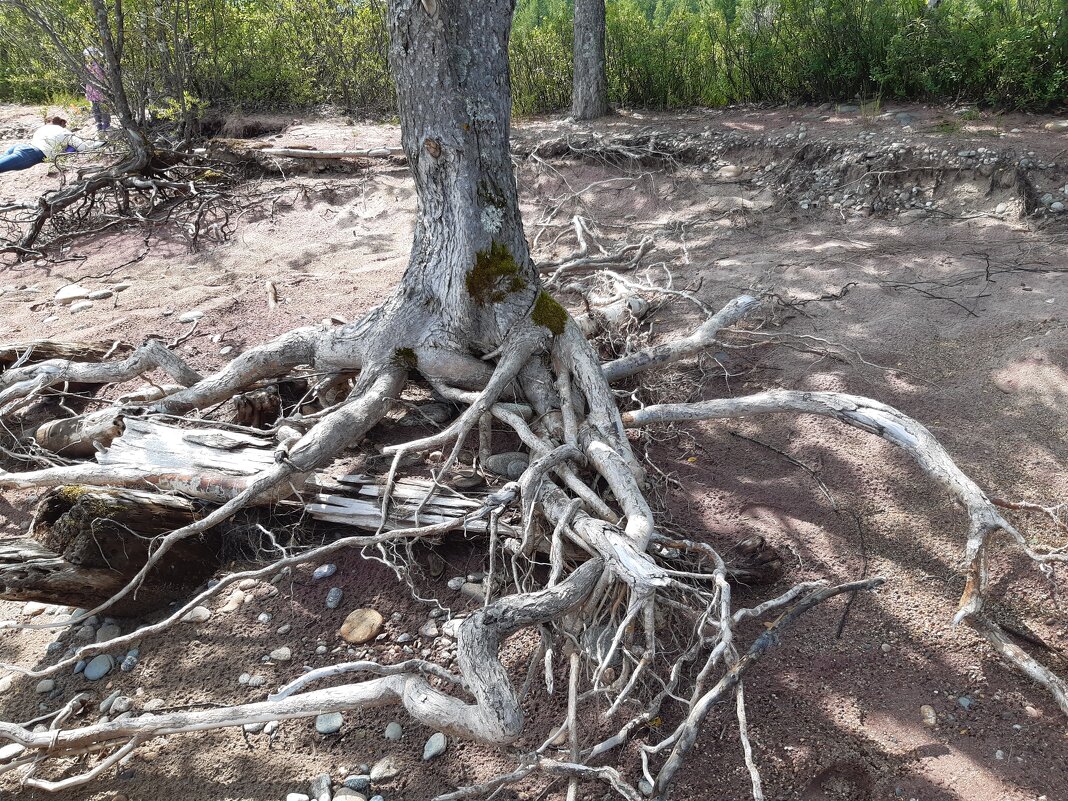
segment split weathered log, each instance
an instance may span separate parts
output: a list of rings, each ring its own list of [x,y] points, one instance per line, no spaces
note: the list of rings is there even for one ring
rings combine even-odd
[[[96,453],[96,463],[83,463],[20,473],[0,472],[0,487],[53,487],[60,483],[162,490],[192,498],[220,503],[230,500],[245,490],[258,478],[277,466],[275,441],[269,437],[216,429],[185,429],[150,418],[124,417],[122,423],[123,431],[110,445]],[[301,472],[266,495],[261,502],[268,503],[289,496],[304,483],[306,474]]]
[[[304,509],[315,519],[373,531],[398,529],[419,525],[431,525],[459,519],[471,514],[484,506],[481,501],[457,493],[445,494],[446,490],[427,479],[407,478],[396,481],[390,489],[389,513],[383,522],[382,501],[385,489],[384,482],[373,476],[355,474],[341,477],[336,482],[317,475],[309,482],[308,488],[320,491],[310,495]],[[485,533],[488,529],[488,521],[484,519],[473,519],[464,524],[465,531]],[[500,531],[503,536],[516,537],[516,531],[509,525],[500,523]]]
[[[34,601],[90,608],[113,596],[146,564],[153,538],[198,519],[200,510],[195,503],[181,498],[126,489],[102,489],[70,485],[51,491],[39,504],[27,538],[0,541],[0,597],[10,600]],[[213,531],[183,541],[155,566],[139,592],[123,599],[112,608],[115,615],[139,615],[158,609],[187,594],[219,568],[222,538]]]
[[[28,342],[0,344],[0,372],[11,367],[37,363],[54,359],[65,359],[76,362],[98,362],[115,355],[125,355],[134,349],[129,344],[110,340],[87,342],[70,342],[47,340],[32,340]]]

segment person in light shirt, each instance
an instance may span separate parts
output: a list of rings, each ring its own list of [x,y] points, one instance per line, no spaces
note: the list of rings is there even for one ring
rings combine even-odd
[[[53,117],[49,122],[36,130],[30,143],[10,146],[0,158],[0,173],[27,169],[45,161],[54,159],[57,155],[67,152],[84,152],[102,146],[102,142],[86,142],[67,129],[67,121],[60,117]]]

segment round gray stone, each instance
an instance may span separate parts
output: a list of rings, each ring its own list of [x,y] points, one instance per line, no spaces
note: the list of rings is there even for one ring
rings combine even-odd
[[[315,728],[317,732],[324,735],[328,735],[336,733],[340,730],[343,724],[343,717],[341,713],[335,712],[333,713],[325,713],[316,717],[315,722]]]
[[[107,654],[102,654],[93,658],[86,666],[84,670],[84,674],[87,679],[91,681],[99,680],[109,673],[114,668],[115,662],[113,657]]]
[[[332,587],[327,594],[326,605],[328,609],[335,609],[339,607],[343,597],[343,592],[341,588],[337,587]]]
[[[329,563],[318,566],[314,571],[312,575],[314,580],[320,580],[328,578],[336,573],[337,568],[335,564]]]
[[[441,732],[435,732],[427,741],[424,747],[423,756],[423,761],[428,761],[441,755],[445,752],[447,745],[447,740],[445,734]]]

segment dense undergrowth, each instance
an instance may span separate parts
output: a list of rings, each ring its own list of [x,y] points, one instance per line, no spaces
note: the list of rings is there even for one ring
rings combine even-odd
[[[923,0],[608,0],[608,71],[612,103],[635,107],[669,107],[753,101],[849,100],[854,98],[967,99],[1009,108],[1042,108],[1068,101],[1068,4],[1063,0],[946,0],[931,10]],[[394,102],[386,61],[385,0],[126,0],[124,66],[134,94],[156,117],[210,104],[265,109],[330,103],[365,112],[389,112]],[[518,0],[512,43],[513,92],[517,113],[530,113],[567,108],[571,97],[571,0]],[[57,56],[57,45],[17,9],[0,1],[0,101],[40,102],[77,93],[79,84]],[[88,44],[87,4],[74,0],[38,0],[62,22],[58,36],[75,54]]]

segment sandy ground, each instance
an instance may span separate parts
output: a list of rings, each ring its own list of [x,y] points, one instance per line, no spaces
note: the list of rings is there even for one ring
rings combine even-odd
[[[1037,191],[1055,193],[1068,183],[1068,135],[1044,130],[1045,117],[1017,115],[964,120],[951,109],[903,105],[874,114],[815,108],[622,115],[588,128],[542,118],[516,126],[520,147],[565,134],[627,136],[657,131],[727,142],[714,160],[653,165],[570,160],[523,161],[518,172],[524,210],[538,258],[553,258],[574,248],[569,215],[584,213],[605,243],[647,235],[657,240],[642,277],[689,289],[713,307],[746,290],[779,297],[778,312],[765,330],[783,340],[777,347],[728,350],[705,363],[701,381],[684,382],[688,393],[711,397],[775,387],[843,390],[888,401],[928,425],[964,469],[995,496],[1027,501],[1068,501],[1068,214],[1025,216],[1021,190],[968,167],[931,174],[908,160],[878,183],[881,198],[916,186],[932,207],[876,210],[821,204],[803,209],[797,189],[761,179],[770,162],[787,162],[811,144],[857,153],[895,140],[955,153],[984,147],[1011,163],[1026,157],[1046,167],[1028,171]],[[757,532],[790,556],[783,586],[741,592],[752,603],[797,580],[884,575],[884,588],[853,603],[843,624],[843,599],[811,612],[746,681],[751,736],[769,799],[881,799],[1026,801],[1068,799],[1068,738],[1064,718],[1043,692],[1009,671],[973,633],[950,623],[964,581],[957,571],[964,534],[963,514],[888,444],[823,419],[785,417],[689,426],[658,436],[652,453],[677,482],[664,500],[671,528],[721,545]],[[206,313],[180,352],[202,371],[223,365],[225,346],[239,351],[291,328],[335,315],[350,319],[384,297],[405,267],[415,200],[405,170],[385,167],[356,174],[289,175],[279,204],[243,216],[231,241],[193,253],[165,237],[145,241],[133,232],[111,234],[44,261],[0,265],[0,339],[177,337],[189,328],[177,319],[188,309]],[[140,666],[93,686],[80,676],[58,676],[56,696],[34,694],[36,681],[15,676],[0,701],[0,719],[25,721],[53,709],[86,688],[101,698],[120,688],[139,710],[154,698],[171,707],[252,701],[311,666],[335,662],[336,629],[349,609],[371,605],[389,619],[384,640],[366,651],[388,659],[400,655],[399,635],[416,634],[428,614],[383,567],[347,553],[333,582],[346,592],[341,609],[324,610],[325,585],[302,571],[280,586],[258,585],[245,607],[143,644]],[[420,761],[428,731],[387,710],[349,714],[339,735],[319,736],[309,721],[284,722],[272,736],[228,731],[156,742],[69,799],[283,799],[326,771],[335,782],[390,753],[404,765],[398,777],[375,788],[389,801],[420,801],[452,786],[486,779],[512,765],[510,754],[456,741],[433,763]],[[1063,675],[1068,675],[1066,578],[1040,576],[1005,546],[994,558],[997,615],[1046,642],[1048,650],[1022,643]],[[747,798],[749,784],[729,714],[712,715],[673,796],[681,801]],[[297,121],[271,141],[336,147],[396,143],[396,128],[322,118]],[[57,289],[75,280],[94,290],[124,281],[131,288],[76,315],[50,302]],[[40,666],[55,631],[5,632],[0,659]],[[0,200],[34,196],[58,180],[44,166],[0,177]],[[650,317],[654,337],[686,330],[700,318],[695,306],[673,299]],[[529,700],[533,731],[515,749],[540,742],[560,701],[540,689]],[[0,146],[22,137],[41,110],[0,107]],[[0,535],[17,535],[27,525],[28,499],[10,494],[0,502]],[[448,550],[446,578],[481,569],[477,550]],[[541,782],[518,786],[497,798],[558,799],[564,789]],[[1024,518],[1023,529],[1040,542],[1057,543],[1056,532]],[[294,661],[263,665],[262,656],[282,645],[293,647]],[[634,744],[616,760],[629,778],[638,778]],[[0,797],[44,798],[0,779]],[[382,730],[395,717],[405,725],[401,742],[386,742]],[[243,671],[267,676],[265,689],[238,684]],[[509,643],[508,659],[521,664],[530,640]],[[276,282],[281,303],[269,313],[263,285]],[[919,708],[933,706],[938,726],[924,727]],[[0,618],[21,618],[21,605],[4,602]],[[582,798],[601,798],[604,789],[589,785]],[[466,601],[440,588],[459,609]]]

